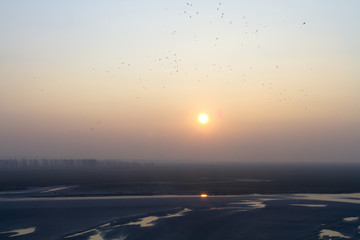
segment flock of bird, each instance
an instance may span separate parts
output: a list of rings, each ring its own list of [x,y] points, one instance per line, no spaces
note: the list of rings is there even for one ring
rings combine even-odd
[[[272,81],[264,80],[254,80],[247,76],[254,71],[255,66],[248,66],[246,70],[241,73],[236,66],[232,66],[233,62],[216,61],[208,65],[204,70],[204,64],[192,62],[191,67],[187,66],[189,63],[187,57],[183,58],[184,54],[180,51],[172,49],[168,49],[162,51],[155,55],[148,55],[141,61],[147,61],[147,69],[142,69],[136,66],[136,61],[132,63],[128,61],[121,61],[117,69],[106,69],[105,72],[109,77],[122,79],[128,84],[129,72],[132,72],[133,80],[134,84],[138,84],[141,89],[146,90],[153,87],[151,73],[162,74],[164,79],[159,87],[166,90],[167,84],[171,81],[194,81],[194,83],[203,83],[204,88],[208,80],[212,78],[208,69],[219,74],[217,76],[227,73],[231,73],[238,76],[238,80],[246,83],[251,81],[253,86],[261,88],[267,87],[268,90],[275,90],[275,85]],[[239,23],[227,17],[223,8],[223,2],[218,2],[215,7],[218,14],[207,22],[210,24],[217,24],[217,26],[224,26],[220,24],[227,24],[231,27],[233,31],[240,31],[240,23],[245,37],[251,35],[252,42],[255,42],[257,48],[261,47],[258,37],[261,29],[266,27],[266,25],[256,25],[256,29],[251,29],[246,16],[241,17],[243,22]],[[201,36],[201,29],[199,33],[191,36],[194,43],[211,45],[215,47],[226,44],[222,40],[221,31],[212,39],[208,39]],[[186,2],[184,7],[183,14],[189,21],[195,20],[195,17],[201,18],[201,10],[196,8],[191,2]],[[276,92],[279,92],[277,97],[272,96],[267,99],[271,101],[275,100],[280,103],[284,103],[293,101],[291,94],[287,94],[286,88],[282,88]],[[173,37],[173,41],[175,42],[181,31],[174,29],[169,31],[169,35]],[[298,93],[304,96],[309,96],[309,92],[303,89]],[[281,71],[279,65],[274,64],[273,71]],[[137,102],[141,99],[141,92],[135,96]],[[245,43],[237,42],[238,46],[244,47]],[[230,84],[226,79],[223,83]],[[95,71],[98,69],[94,67],[91,69]],[[307,23],[303,22],[299,24],[305,25]],[[222,50],[213,51],[217,53]],[[212,51],[207,54],[211,55]],[[214,26],[214,31],[217,30]]]

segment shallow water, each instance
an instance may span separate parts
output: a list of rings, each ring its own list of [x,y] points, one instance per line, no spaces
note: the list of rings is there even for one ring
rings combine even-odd
[[[49,198],[35,199],[31,198],[1,199],[0,212],[0,239],[12,239],[13,232],[8,232],[14,229],[26,229],[31,224],[36,230],[26,235],[26,239],[38,239],[105,240],[111,240],[124,239],[128,240],[145,239],[153,240],[172,239],[272,239],[334,239],[339,238],[360,239],[359,229],[360,203],[357,198],[358,194],[297,194],[257,195],[227,196],[210,196],[204,198],[195,195],[187,196],[161,196],[123,197]],[[334,235],[336,232],[342,235]]]

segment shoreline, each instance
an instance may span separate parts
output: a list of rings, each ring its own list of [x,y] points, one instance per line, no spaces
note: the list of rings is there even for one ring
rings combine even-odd
[[[207,195],[205,198],[200,195],[165,195],[139,195],[117,196],[93,196],[77,197],[79,196],[71,197],[72,196],[66,197],[29,197],[0,197],[0,201],[33,201],[66,200],[105,200],[128,199],[153,199],[176,198],[195,198],[199,199],[220,198],[227,198],[250,197],[266,197],[273,196],[282,197],[297,198],[305,200],[311,200],[330,201],[328,197],[335,196],[339,197],[350,198],[347,200],[360,203],[360,192],[356,192],[352,193],[292,193],[258,194],[257,193],[251,194],[246,194],[218,195]],[[319,199],[314,199],[310,196],[319,196]]]

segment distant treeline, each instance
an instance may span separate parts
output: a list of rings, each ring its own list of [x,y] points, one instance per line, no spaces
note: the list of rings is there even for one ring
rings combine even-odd
[[[85,159],[0,159],[0,169],[19,168],[57,168],[80,167],[100,167],[125,166],[129,167],[134,166],[140,166],[144,165],[149,166],[153,166],[154,164],[153,162],[147,163],[141,163],[132,161],[114,160],[107,160]]]

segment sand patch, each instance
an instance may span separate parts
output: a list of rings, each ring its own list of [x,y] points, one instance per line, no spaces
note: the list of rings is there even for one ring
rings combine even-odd
[[[30,228],[18,229],[17,229],[9,231],[4,232],[0,232],[0,234],[13,233],[15,234],[13,234],[8,237],[13,237],[25,235],[30,234],[36,231],[36,227],[28,227]]]
[[[325,229],[321,230],[321,231],[319,235],[319,239],[323,239],[325,237],[336,237],[349,239],[351,237],[343,235],[339,232],[331,230]]]

